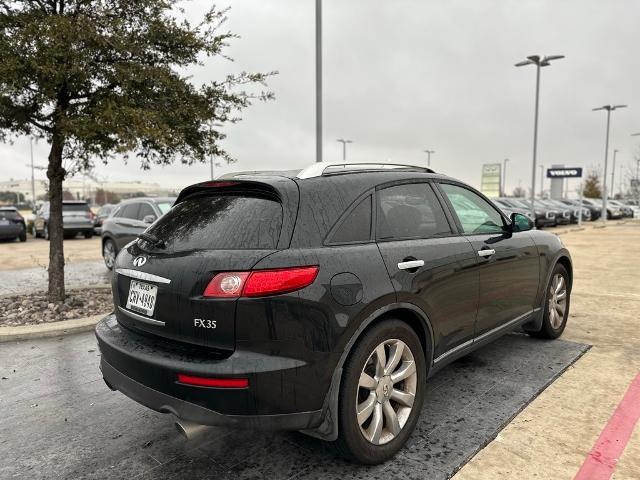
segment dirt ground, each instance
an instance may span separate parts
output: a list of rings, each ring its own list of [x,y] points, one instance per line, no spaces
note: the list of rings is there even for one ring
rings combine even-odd
[[[40,267],[47,268],[49,261],[49,242],[41,238],[35,239],[29,234],[26,242],[13,241],[9,242],[5,241],[0,242],[0,270],[11,270],[27,268]],[[64,254],[66,263],[73,262],[102,260],[100,237],[96,236],[90,239],[85,239],[82,235],[75,238],[64,240]]]
[[[640,222],[627,222],[623,225],[612,223],[606,228],[587,227],[585,231],[567,233],[560,236],[572,254],[574,265],[574,282],[569,323],[562,339],[594,345],[590,350],[514,419],[493,442],[481,451],[452,478],[456,480],[535,479],[573,479],[640,369]],[[616,480],[640,480],[640,424],[637,425],[612,477]]]

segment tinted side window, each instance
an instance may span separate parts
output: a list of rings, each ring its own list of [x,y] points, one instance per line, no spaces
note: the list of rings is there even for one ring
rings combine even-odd
[[[137,219],[139,207],[140,203],[133,203],[125,205],[121,208],[119,216],[124,218],[133,219]]]
[[[459,186],[448,184],[441,184],[442,189],[449,200],[462,226],[464,232],[469,234],[494,233],[502,232],[504,224],[503,219],[497,210],[481,197],[470,190]]]
[[[417,238],[422,238],[446,234],[452,232],[443,211],[430,185],[425,183],[399,185],[379,190],[377,194],[379,205],[377,220],[377,238],[381,240]]]
[[[371,234],[372,200],[370,195],[361,201],[348,215],[342,222],[331,238],[331,243],[344,243],[365,242],[370,240]]]
[[[144,218],[149,215],[154,215],[152,216],[156,217],[156,215],[153,209],[149,204],[145,203],[141,203],[139,211],[137,215],[137,219],[141,221],[143,221]]]

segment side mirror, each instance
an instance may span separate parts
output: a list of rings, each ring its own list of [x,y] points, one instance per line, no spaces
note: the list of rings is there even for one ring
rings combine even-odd
[[[151,224],[156,220],[156,216],[154,215],[147,215],[143,218],[143,222],[147,224]]]
[[[534,227],[532,220],[528,217],[522,214],[518,213],[512,213],[510,218],[511,220],[511,228],[513,232],[520,232],[532,230]]]

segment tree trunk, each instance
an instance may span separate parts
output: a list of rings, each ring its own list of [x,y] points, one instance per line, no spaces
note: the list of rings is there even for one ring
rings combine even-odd
[[[49,182],[49,192],[50,210],[48,228],[50,241],[49,248],[48,287],[49,302],[57,302],[64,301],[65,297],[64,268],[63,233],[62,207],[63,193],[63,181],[66,173],[62,165],[64,140],[60,134],[54,133],[52,137],[51,149],[49,153],[47,175]]]

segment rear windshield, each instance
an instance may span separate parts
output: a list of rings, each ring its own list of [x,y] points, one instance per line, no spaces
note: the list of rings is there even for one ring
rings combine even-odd
[[[16,219],[18,215],[16,211],[14,210],[0,210],[0,219]]]
[[[176,205],[149,228],[148,232],[165,242],[167,251],[178,251],[208,249],[276,249],[282,225],[282,207],[280,203],[273,200],[257,197],[234,195],[212,195],[190,197]]]
[[[89,208],[88,204],[71,204],[63,203],[63,211],[87,211],[90,209]]]

